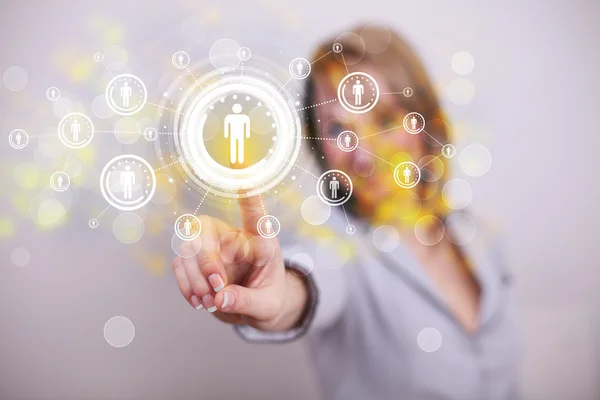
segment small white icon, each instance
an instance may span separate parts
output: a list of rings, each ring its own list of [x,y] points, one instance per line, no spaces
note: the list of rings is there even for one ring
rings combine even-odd
[[[343,47],[341,43],[334,43],[333,47],[332,48],[333,52],[338,54],[342,52],[343,51]]]
[[[242,107],[238,102],[232,106],[233,114],[230,114],[225,117],[224,124],[224,137],[230,139],[230,161],[232,164],[237,163],[244,164],[244,144],[245,138],[250,138],[250,118],[244,114],[240,114],[242,110]]]
[[[421,176],[421,172],[418,166],[411,162],[403,162],[396,166],[394,173],[394,180],[400,187],[405,188],[411,188],[415,186],[419,183]]]
[[[422,115],[416,112],[411,112],[405,116],[403,122],[403,126],[406,131],[411,134],[417,134],[423,131],[425,125],[425,121]]]
[[[190,214],[184,214],[179,216],[175,222],[174,229],[176,234],[181,240],[186,241],[190,241],[196,239],[200,235],[201,231],[201,223],[199,219],[194,215]]]
[[[145,84],[136,76],[129,74],[123,74],[114,77],[109,83],[106,89],[105,95],[107,103],[112,111],[123,116],[130,116],[141,110],[147,102],[147,90]]]
[[[322,201],[332,206],[338,206],[344,204],[349,200],[353,190],[353,185],[348,175],[342,171],[338,170],[329,170],[322,174],[318,179],[316,188],[317,190],[317,194]]]
[[[260,218],[257,224],[257,230],[261,236],[268,239],[273,238],[279,234],[280,228],[280,224],[279,220],[275,217],[270,215],[267,215]]]
[[[64,172],[60,171],[53,174],[50,179],[50,184],[53,189],[58,192],[62,192],[68,189],[70,185],[70,177]]]
[[[102,171],[100,181],[101,191],[108,203],[122,211],[131,211],[136,210],[144,206],[151,200],[156,188],[156,177],[153,169],[146,160],[138,156],[132,155],[122,155],[115,158],[108,162]]]
[[[359,142],[359,138],[354,132],[350,131],[343,131],[338,135],[337,140],[337,144],[340,149],[345,152],[350,152],[354,150],[358,147]]]
[[[338,99],[342,106],[348,111],[357,114],[365,113],[372,109],[376,104],[379,98],[379,87],[373,77],[368,74],[361,72],[355,72],[349,74],[344,77],[338,86]]]
[[[58,134],[59,138],[64,145],[72,149],[81,149],[91,142],[94,134],[94,127],[91,119],[84,114],[80,113],[71,113],[62,118],[58,126]]]
[[[186,69],[189,65],[191,60],[189,55],[187,52],[183,51],[177,51],[172,57],[172,62],[174,66],[178,69]]]
[[[357,79],[355,84],[353,85],[352,90],[352,91],[354,95],[354,100],[355,106],[360,107],[362,104],[362,96],[364,93],[364,85],[362,85],[358,79]]]
[[[46,92],[46,96],[48,99],[49,100],[54,102],[55,101],[59,100],[61,93],[59,89],[55,87],[49,87]]]
[[[154,141],[158,138],[158,132],[155,128],[149,127],[150,128],[145,128],[143,134],[144,138],[149,142]]]
[[[9,135],[9,144],[14,148],[18,150],[22,149],[27,145],[29,141],[29,138],[28,134],[23,130],[21,129],[17,129],[12,131]]]
[[[296,79],[304,79],[310,75],[311,69],[311,65],[309,61],[304,58],[296,58],[292,60],[289,66],[289,71],[292,77]]]
[[[88,224],[90,228],[95,229],[99,226],[99,221],[97,219],[93,218],[89,220]]]
[[[411,97],[413,94],[413,89],[410,87],[405,87],[403,90],[403,95],[406,97]]]
[[[104,55],[102,53],[98,52],[96,52],[93,57],[95,62],[101,63],[104,59]]]
[[[456,149],[454,145],[450,144],[447,144],[443,146],[441,151],[442,155],[446,158],[453,158],[456,153]]]
[[[354,225],[350,224],[351,225],[347,225],[346,229],[346,233],[352,235],[355,233],[356,233],[356,227]]]
[[[240,47],[237,52],[237,56],[240,61],[248,61],[251,57],[251,52],[249,48],[247,47]]]

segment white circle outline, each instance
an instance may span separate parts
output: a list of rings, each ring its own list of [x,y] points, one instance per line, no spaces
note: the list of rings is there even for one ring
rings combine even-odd
[[[249,60],[250,59],[252,54],[250,49],[248,47],[242,46],[244,47],[241,47],[237,50],[236,55],[239,60],[244,62]],[[248,56],[245,58],[244,59],[241,55],[241,52],[242,50],[246,50],[248,52]]]
[[[112,78],[106,87],[105,96],[106,102],[111,110],[117,114],[123,116],[130,116],[135,114],[143,108],[147,102],[147,89],[143,81],[138,77],[132,74],[121,74]],[[130,111],[123,111],[113,104],[112,96],[110,96],[110,89],[114,82],[122,78],[131,78],[137,81],[141,84],[143,91],[143,101]]]
[[[349,176],[344,172],[340,170],[333,169],[324,172],[318,179],[316,184],[316,188],[317,196],[325,203],[331,206],[340,206],[346,203],[351,198],[353,191],[353,184]],[[339,173],[345,176],[350,184],[349,188],[349,192],[346,198],[342,202],[338,203],[332,203],[321,191],[321,183],[324,177],[330,173]]]
[[[403,95],[408,98],[413,96],[414,92],[412,88],[407,86],[403,90]]]
[[[415,187],[420,181],[422,176],[420,168],[414,163],[412,162],[406,161],[397,165],[394,170],[394,179],[397,185],[403,188],[408,189]],[[405,165],[409,165],[413,166],[417,170],[419,174],[418,179],[412,183],[408,185],[405,184],[401,182],[398,178],[398,170]]]
[[[99,226],[99,222],[97,218],[93,218],[88,221],[88,225],[91,229],[95,229]],[[95,222],[95,227],[94,225]]]
[[[351,224],[350,224],[346,226],[346,233],[350,235],[354,235],[356,233],[356,229],[355,225]]]
[[[54,102],[60,99],[61,95],[61,90],[56,87],[49,87],[46,91],[46,96],[49,101]],[[58,96],[55,98],[50,97],[51,91],[51,90],[55,90],[58,92]]]
[[[144,206],[150,201],[154,194],[156,189],[156,177],[154,169],[150,165],[146,160],[141,157],[134,155],[122,155],[114,158],[107,163],[104,167],[101,173],[100,180],[100,186],[101,192],[106,201],[111,205],[116,208],[122,211],[133,211],[141,208]],[[152,185],[150,193],[140,204],[132,206],[123,206],[119,204],[114,201],[107,195],[106,190],[104,186],[105,176],[107,172],[109,167],[115,162],[125,158],[133,159],[139,161],[145,165],[148,169],[151,175],[152,179]]]
[[[425,126],[425,120],[421,114],[417,112],[410,112],[404,117],[403,122],[403,126],[406,132],[410,134],[418,134],[422,132],[424,130]],[[421,127],[416,130],[412,130],[412,129],[408,127],[408,118],[411,116],[417,116],[421,118],[422,122],[423,122]]]
[[[51,175],[50,180],[50,184],[51,188],[57,192],[63,192],[67,190],[70,186],[70,176],[63,171],[57,171]],[[57,174],[64,174],[67,178],[67,185],[63,188],[59,188],[54,185],[54,179]]]
[[[257,230],[259,234],[263,237],[267,239],[271,239],[275,237],[279,234],[281,226],[280,222],[275,216],[269,215],[265,215],[259,219],[257,223]],[[277,227],[278,227],[277,231],[273,234],[269,235],[263,232],[262,227],[262,222],[267,219],[274,219],[277,223]]]
[[[9,134],[8,139],[10,146],[17,150],[20,150],[26,147],[29,142],[29,137],[28,133],[24,130],[19,128],[20,129],[15,129]],[[23,145],[21,146],[14,145],[11,139],[16,132],[22,132],[24,135],[26,140],[25,141]]]
[[[58,135],[61,142],[67,147],[73,149],[80,149],[86,146],[90,143],[93,138],[95,131],[94,125],[92,121],[86,114],[75,112],[65,115],[60,121],[58,127]],[[91,129],[91,132],[89,136],[86,140],[79,144],[74,144],[64,136],[64,125],[67,119],[72,118],[70,117],[76,116],[84,118],[90,125]]]
[[[188,160],[181,164],[187,175],[202,188],[223,197],[231,198],[250,197],[271,189],[277,185],[290,171],[299,155],[301,144],[301,128],[299,116],[289,98],[279,90],[279,86],[271,80],[266,80],[260,76],[249,75],[258,72],[247,68],[248,74],[223,76],[217,71],[202,77],[211,82],[199,93],[190,93],[191,100],[189,106],[184,108],[184,101],[178,105],[177,112],[184,117],[181,121],[175,120],[175,130],[186,132],[191,125],[197,130],[199,126],[203,126],[203,115],[213,101],[240,91],[265,101],[271,99],[270,109],[278,123],[277,135],[278,141],[277,150],[267,164],[260,162],[247,168],[237,170],[225,167],[217,163],[209,155],[202,141],[194,135],[177,135],[175,144],[177,152]]]
[[[311,63],[306,59],[302,57],[298,57],[293,59],[290,63],[288,68],[290,75],[294,78],[298,80],[302,80],[307,78],[310,74],[312,70]],[[293,70],[293,64],[298,61],[301,61],[308,65],[308,69],[306,73],[302,76],[298,76]]]
[[[338,136],[336,140],[338,147],[341,150],[348,153],[353,151],[358,147],[359,143],[359,138],[358,136],[355,132],[348,130],[341,132]],[[356,144],[352,147],[349,149],[345,148],[341,143],[342,135],[346,134],[347,133],[351,133],[356,139]]]
[[[443,145],[441,150],[442,156],[443,156],[448,159],[454,157],[456,154],[456,149],[454,145],[449,143],[448,143],[444,145]],[[444,149],[446,148],[450,148],[451,150],[451,155],[447,155]]]
[[[374,108],[377,103],[379,99],[380,94],[380,90],[378,85],[375,79],[370,75],[366,73],[362,72],[354,72],[347,75],[340,81],[337,92],[338,98],[339,103],[348,111],[355,114],[362,114],[367,112]],[[342,95],[342,88],[345,81],[350,78],[357,75],[366,77],[366,78],[371,80],[375,84],[376,94],[375,99],[371,105],[365,109],[361,110],[356,110],[347,105],[345,99]]]
[[[186,69],[189,65],[191,61],[191,59],[188,53],[184,51],[180,50],[180,51],[175,52],[172,57],[172,63],[174,67],[180,70],[182,70]],[[176,57],[181,54],[182,55],[187,59],[184,66],[179,66],[181,65],[176,64]]]
[[[93,56],[94,61],[99,63],[103,62],[104,58],[104,54],[100,52],[95,52]]]
[[[156,128],[150,127],[148,127],[144,129],[143,135],[145,139],[149,142],[153,142],[153,141],[157,140],[158,136],[159,136],[158,131]],[[153,132],[153,134],[149,139],[147,133],[151,131]],[[155,132],[156,135],[154,135]]]
[[[337,42],[335,42],[332,47],[332,51],[337,54],[338,54],[342,53],[343,49],[343,45],[341,43]],[[338,51],[336,51],[336,47],[339,46],[340,50]]]
[[[103,330],[103,335],[105,339],[106,342],[111,346],[117,348],[122,348],[126,347],[133,342],[133,341],[135,337],[135,326],[130,319],[124,316],[118,315],[120,316],[115,316],[109,319],[105,324]],[[131,340],[127,343],[126,344],[117,346],[111,343],[108,339],[106,335],[107,325],[114,319],[118,319],[116,318],[121,318],[126,320],[130,323],[132,328],[133,328],[133,334]]]
[[[199,218],[192,214],[184,214],[179,216],[176,220],[174,224],[174,230],[176,235],[183,241],[191,241],[197,238],[200,234],[202,229],[202,225],[199,219]],[[186,238],[185,236],[180,233],[178,228],[179,222],[185,217],[190,217],[195,220],[198,224],[199,228],[197,232],[191,236]]]

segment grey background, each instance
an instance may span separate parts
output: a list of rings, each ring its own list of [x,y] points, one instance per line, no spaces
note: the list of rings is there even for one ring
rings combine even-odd
[[[32,132],[50,129],[58,122],[43,94],[53,84],[89,103],[102,89],[65,77],[60,65],[65,53],[88,57],[115,42],[128,50],[132,68],[152,76],[165,65],[136,65],[136,59],[144,59],[153,46],[164,46],[165,57],[178,50],[176,38],[181,22],[193,15],[207,22],[205,46],[220,37],[249,38],[268,47],[283,47],[288,54],[306,56],[315,42],[363,21],[384,22],[405,34],[421,54],[437,86],[444,88],[455,76],[450,67],[450,57],[463,49],[474,55],[476,66],[470,78],[477,92],[468,106],[454,106],[444,97],[450,117],[469,126],[458,145],[477,142],[489,147],[494,163],[486,177],[469,180],[474,190],[473,209],[497,219],[504,229],[512,267],[518,281],[523,354],[522,387],[526,399],[600,399],[600,354],[598,305],[600,301],[600,258],[597,243],[600,214],[599,134],[600,4],[592,1],[429,1],[407,2],[371,0],[363,2],[287,1],[243,1],[210,2],[188,1],[25,1],[0,3],[0,72],[15,64],[29,72],[28,87],[17,94],[0,87],[1,125],[4,135],[20,125]],[[15,196],[20,190],[13,177],[14,164],[33,161],[34,140],[24,152],[14,152],[3,139],[0,145],[0,216],[14,220],[14,234],[0,242],[0,398],[60,399],[315,398],[318,393],[301,344],[281,346],[249,346],[238,339],[228,327],[192,309],[182,300],[169,269],[171,208],[150,207],[152,213],[163,213],[165,226],[153,229],[147,219],[146,234],[141,241],[129,247],[117,241],[110,230],[117,211],[109,210],[102,216],[100,229],[88,230],[86,221],[104,208],[103,198],[92,190],[101,161],[84,169],[85,180],[75,194],[69,218],[57,230],[41,230],[19,210]],[[136,326],[135,341],[119,350],[108,345],[101,334],[105,321],[116,315],[126,315]],[[24,269],[12,265],[11,252],[17,247],[26,247],[33,258]],[[107,157],[125,147],[109,135],[98,150]],[[165,266],[153,273],[145,265],[148,254],[161,256]],[[101,31],[106,25],[122,27],[121,38],[106,38]],[[196,200],[178,199],[179,204],[196,204]]]

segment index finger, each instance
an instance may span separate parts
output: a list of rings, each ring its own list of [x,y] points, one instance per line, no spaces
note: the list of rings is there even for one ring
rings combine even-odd
[[[257,226],[259,221],[263,216],[267,215],[263,200],[259,194],[254,196],[239,198],[239,203],[242,225],[244,231],[254,234],[258,234],[258,228]]]

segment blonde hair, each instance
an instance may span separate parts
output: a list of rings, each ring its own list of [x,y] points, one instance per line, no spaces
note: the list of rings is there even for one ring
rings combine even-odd
[[[315,77],[329,77],[332,86],[346,74],[344,63],[354,61],[366,64],[374,68],[385,81],[391,92],[397,92],[393,99],[398,106],[407,111],[420,113],[425,119],[427,133],[422,136],[426,155],[437,156],[441,154],[440,144],[449,143],[449,131],[435,91],[423,65],[412,48],[397,34],[388,28],[371,25],[361,25],[352,30],[353,34],[340,36],[327,40],[320,44],[314,52],[312,58],[314,62],[311,75],[307,81],[305,105],[315,104]],[[441,186],[435,195],[421,203],[433,213],[444,217],[448,210],[441,198]],[[314,108],[307,115],[308,121],[309,137],[318,137],[318,126]],[[323,158],[322,141],[312,140],[311,146],[316,152],[316,159],[322,168],[326,169],[326,162]],[[435,190],[435,186],[443,183],[441,177],[437,183],[431,183],[423,179],[419,188],[424,194],[429,190]],[[334,43],[341,43],[343,47],[342,54],[326,55],[332,51]],[[407,87],[412,89],[412,95],[406,96],[401,93]],[[446,160],[440,156],[445,171],[447,169]],[[356,214],[352,203],[348,207]],[[378,51],[369,51],[369,47]]]

